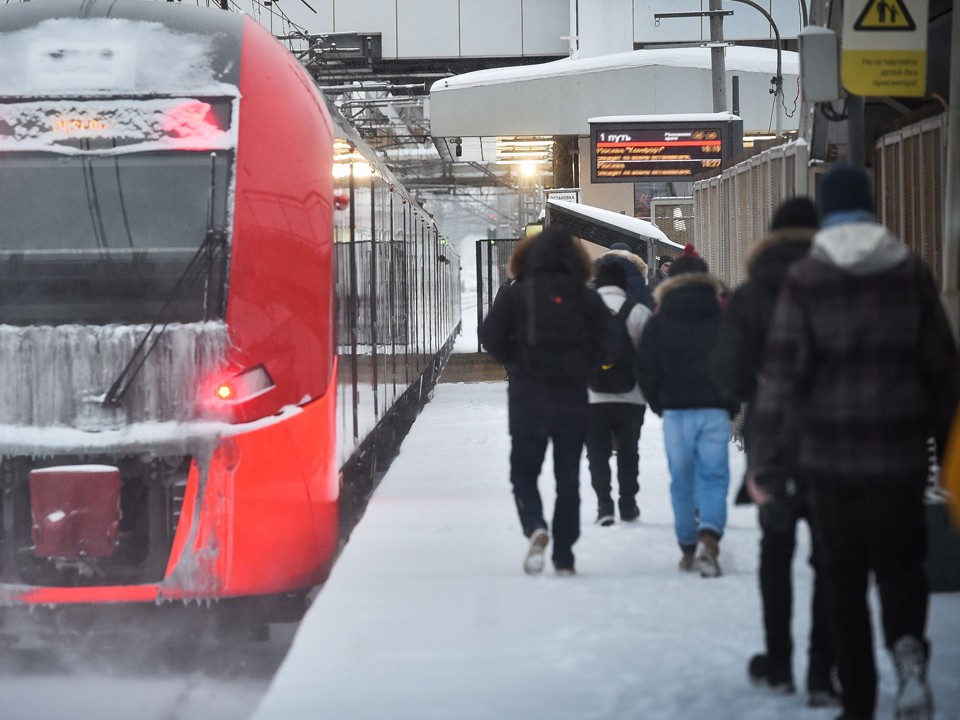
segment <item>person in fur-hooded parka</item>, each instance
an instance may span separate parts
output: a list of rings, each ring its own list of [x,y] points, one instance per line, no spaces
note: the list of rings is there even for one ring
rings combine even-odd
[[[732,400],[748,403],[745,411],[744,436],[749,436],[753,421],[752,405],[769,327],[780,289],[791,266],[807,255],[819,222],[816,207],[808,197],[796,197],[783,202],[774,214],[769,231],[751,251],[747,260],[748,279],[733,293],[723,313],[718,340],[711,359],[711,374],[719,390]],[[792,567],[796,544],[796,529],[801,519],[810,521],[811,513],[805,485],[797,474],[792,451],[780,469],[757,479],[745,480],[737,496],[738,505],[752,501],[747,485],[763,487],[758,519],[762,530],[759,573],[766,651],[751,658],[748,671],[752,681],[774,688],[793,687],[792,655],[793,645],[791,629],[793,598]],[[832,679],[834,662],[826,615],[826,587],[818,570],[819,556],[815,542],[810,562],[814,569],[807,677],[808,702],[812,705],[836,704],[839,696]]]
[[[559,574],[574,573],[573,546],[580,534],[579,468],[588,418],[587,382],[590,369],[602,362],[611,362],[619,350],[615,321],[598,294],[586,284],[593,270],[588,255],[565,228],[553,223],[511,259],[511,271],[518,280],[502,290],[477,332],[485,350],[508,367],[508,412],[511,440],[510,479],[523,534],[530,540],[523,570],[531,574],[542,572],[544,551],[550,538],[537,483],[548,443],[552,443],[556,494],[552,527],[552,561]],[[562,327],[550,326],[551,312],[544,312],[544,305],[569,310]]]

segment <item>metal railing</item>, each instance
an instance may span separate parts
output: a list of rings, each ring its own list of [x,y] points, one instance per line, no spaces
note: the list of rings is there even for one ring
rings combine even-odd
[[[948,114],[944,113],[884,135],[874,145],[874,178],[878,219],[906,245],[923,259],[934,274],[938,287],[942,287],[943,267],[942,251],[946,147],[947,141],[946,125]]]
[[[783,200],[799,195],[810,195],[818,168],[808,168],[808,147],[804,141],[793,141],[767,150],[724,171],[720,175],[694,183],[694,243],[713,273],[732,289],[741,283],[746,277],[745,260],[751,248],[761,240],[767,229],[772,212]]]

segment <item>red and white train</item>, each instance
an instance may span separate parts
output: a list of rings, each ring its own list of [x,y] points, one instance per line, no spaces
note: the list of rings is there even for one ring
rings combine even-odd
[[[266,30],[244,14],[139,0],[49,0],[0,6],[0,603],[8,616],[19,607],[53,614],[105,606],[143,607],[185,600],[246,603],[263,620],[301,613],[308,591],[325,580],[339,548],[342,468],[354,493],[393,451],[382,440],[400,437],[448,354],[459,323],[458,263],[428,217],[325,101],[304,69]]]

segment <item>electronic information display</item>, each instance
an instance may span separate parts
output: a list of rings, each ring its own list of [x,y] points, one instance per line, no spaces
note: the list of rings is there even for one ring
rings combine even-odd
[[[742,119],[735,120],[615,123],[591,123],[591,170],[593,182],[692,181],[704,173],[715,174],[742,150]]]

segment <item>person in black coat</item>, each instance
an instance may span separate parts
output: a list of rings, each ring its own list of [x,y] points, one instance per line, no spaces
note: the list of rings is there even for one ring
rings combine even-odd
[[[720,298],[722,284],[708,273],[707,265],[690,244],[672,264],[670,277],[657,288],[655,295],[659,308],[645,326],[638,354],[638,381],[649,407],[663,418],[664,441],[671,477],[671,493],[677,538],[682,552],[680,567],[684,570],[698,569],[703,577],[715,577],[721,573],[717,557],[727,517],[726,500],[729,483],[729,446],[730,420],[739,406],[721,395],[709,376],[708,359],[715,343],[721,313]]]
[[[652,294],[660,284],[668,277],[673,258],[669,256],[661,256],[658,260],[656,269],[652,277],[648,277],[648,289]]]
[[[537,483],[548,442],[552,442],[556,493],[552,527],[554,544],[551,559],[559,574],[573,574],[575,566],[572,548],[580,533],[579,471],[588,415],[587,380],[592,367],[616,357],[619,349],[616,322],[597,293],[586,286],[593,270],[588,256],[565,228],[555,224],[548,226],[530,246],[522,267],[514,267],[518,281],[502,290],[477,332],[484,349],[508,367],[509,432],[511,436],[510,477],[522,530],[530,541],[523,569],[530,574],[541,572],[545,549],[550,539]]]
[[[774,212],[769,231],[752,250],[747,259],[748,279],[735,290],[724,311],[716,346],[711,359],[712,376],[718,388],[731,400],[748,403],[745,413],[744,435],[750,435],[753,419],[750,404],[755,395],[767,333],[780,288],[791,265],[807,255],[819,221],[815,206],[809,198],[797,197],[786,201]],[[794,458],[783,458],[783,471],[745,482],[738,499],[744,495],[762,500],[758,512],[761,531],[759,578],[767,652],[751,657],[748,669],[751,680],[780,692],[793,692],[791,617],[792,609],[792,564],[796,543],[796,526],[801,519],[810,522],[810,508],[805,488],[794,467]],[[815,549],[810,558],[814,576],[807,684],[808,704],[814,706],[838,704],[838,695],[832,680],[834,662],[826,614],[826,587],[817,570],[817,554]]]

